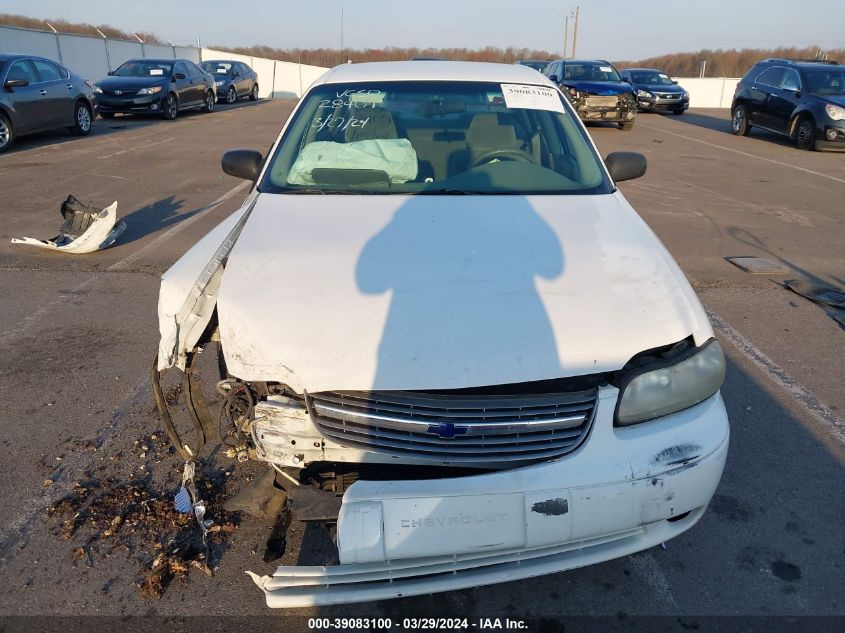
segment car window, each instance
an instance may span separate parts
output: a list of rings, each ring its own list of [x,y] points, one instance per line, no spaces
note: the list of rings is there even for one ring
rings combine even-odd
[[[801,86],[799,75],[794,69],[785,69],[784,75],[782,80],[781,87],[786,90],[799,90]]]
[[[566,62],[564,66],[564,74],[563,79],[581,81],[620,81],[619,75],[616,71],[610,64],[602,62]]]
[[[758,75],[755,82],[759,84],[776,88],[780,86],[783,79],[783,76],[786,69],[779,67],[770,67],[759,75]]]
[[[185,62],[189,70],[190,74],[189,76],[199,76],[203,75],[203,71],[197,65],[192,62]]]
[[[40,79],[40,81],[45,82],[59,80],[62,78],[61,72],[59,71],[58,67],[51,63],[43,60],[33,59],[32,62]]]
[[[132,77],[169,77],[172,72],[173,66],[172,62],[161,62],[146,60],[131,60],[126,62],[116,69],[112,74],[117,76]]]
[[[191,73],[185,63],[180,61],[181,62],[176,62],[175,67],[175,73],[181,73],[187,77],[191,77]]]
[[[203,69],[213,75],[228,75],[231,71],[233,67],[233,63],[222,61],[207,61],[200,64]]]
[[[657,71],[638,71],[630,73],[633,83],[644,85],[673,85],[673,81],[667,74]]]
[[[804,75],[806,81],[807,89],[812,95],[827,96],[840,96],[845,95],[845,68],[830,68],[832,69],[815,70],[805,71]]]
[[[515,86],[484,82],[410,82],[405,81],[321,85],[314,88],[304,98],[268,165],[260,190],[270,193],[325,192],[411,193],[470,192],[513,194],[542,193],[608,193],[613,189],[587,136],[557,90],[540,86]]]
[[[19,60],[11,64],[6,79],[9,80],[24,80],[32,84],[38,81],[34,70],[29,61],[25,60]]]

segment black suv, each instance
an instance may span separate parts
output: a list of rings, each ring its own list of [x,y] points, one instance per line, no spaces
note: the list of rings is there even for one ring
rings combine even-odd
[[[767,59],[756,64],[738,83],[732,103],[732,132],[738,135],[747,135],[753,126],[785,135],[803,150],[824,149],[845,151],[845,67],[835,62],[811,60]]]

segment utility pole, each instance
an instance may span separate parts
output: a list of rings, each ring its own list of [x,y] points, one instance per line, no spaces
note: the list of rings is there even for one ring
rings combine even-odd
[[[568,41],[569,21],[569,14],[565,18],[565,23],[563,45],[563,59],[566,60],[567,58]]]
[[[573,42],[572,53],[573,58],[577,57],[576,56],[577,35],[578,29],[579,20],[580,6],[576,7],[574,22]]]
[[[341,11],[340,36],[340,44],[341,62],[344,57],[344,10],[342,6]]]

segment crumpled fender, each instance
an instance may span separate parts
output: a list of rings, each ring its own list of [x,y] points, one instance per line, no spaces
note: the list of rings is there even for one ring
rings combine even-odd
[[[158,371],[175,366],[181,370],[185,369],[187,354],[194,348],[213,315],[225,261],[252,210],[258,194],[253,194],[247,198],[243,206],[220,223],[191,248],[162,275],[158,307],[160,339],[158,357]]]

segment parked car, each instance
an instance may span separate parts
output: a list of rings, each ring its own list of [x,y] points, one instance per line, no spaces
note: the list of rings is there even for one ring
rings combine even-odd
[[[543,73],[560,88],[570,101],[581,119],[586,122],[615,122],[619,128],[626,131],[632,129],[637,112],[637,100],[631,85],[622,81],[614,66],[605,60],[559,60],[550,63],[543,69]]]
[[[845,151],[845,67],[837,63],[814,60],[771,59],[758,62],[737,84],[732,103],[732,132],[738,135],[747,135],[754,126],[786,136],[801,150],[821,149]]]
[[[515,64],[524,65],[534,69],[534,70],[541,71],[550,63],[550,60],[519,60],[515,62]]]
[[[682,115],[689,106],[689,93],[667,74],[658,69],[633,68],[620,71],[621,79],[632,86],[636,94],[639,111],[658,111],[671,112],[676,115]]]
[[[73,134],[89,135],[95,112],[95,102],[93,85],[52,60],[37,56],[0,54],[0,137],[0,152],[8,150],[17,137],[27,134],[60,128],[68,128]]]
[[[213,112],[216,100],[216,88],[214,78],[188,59],[150,59],[142,58],[128,60],[95,85],[95,89],[99,114],[105,118],[113,118],[116,113],[137,113],[160,114],[166,119],[175,119],[180,111],[197,108],[205,112]]]
[[[256,72],[245,63],[231,60],[210,60],[201,62],[199,66],[214,77],[218,99],[230,104],[235,103],[238,98],[247,97],[253,101],[257,101],[259,93],[258,77]]]
[[[575,111],[549,79],[521,65],[431,61],[341,65],[325,73],[300,100],[266,161],[256,150],[230,150],[221,159],[224,172],[254,182],[246,204],[195,245],[163,275],[158,306],[161,337],[152,388],[165,428],[187,464],[218,431],[199,391],[198,354],[219,340],[222,405],[219,432],[233,455],[269,463],[268,475],[297,499],[285,511],[302,520],[335,521],[340,564],[333,567],[281,567],[271,576],[253,576],[271,607],[308,606],[425,594],[530,577],[608,560],[657,545],[688,530],[701,518],[718,484],[728,452],[729,423],[719,391],[726,363],[702,305],[672,257],[616,186],[646,172],[642,154],[616,151],[602,161]],[[198,432],[197,441],[179,434],[170,417],[160,378],[171,367],[181,368],[196,388],[183,390]]]

